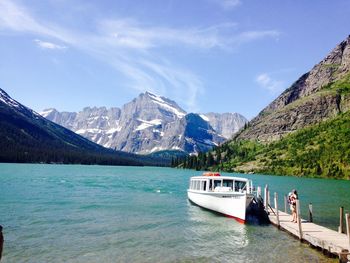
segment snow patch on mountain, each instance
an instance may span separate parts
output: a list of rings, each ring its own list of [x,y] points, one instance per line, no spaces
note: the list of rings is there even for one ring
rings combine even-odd
[[[168,104],[159,102],[160,101],[153,101],[162,107],[163,108],[174,113],[177,117],[181,118],[185,116],[186,115],[185,113],[180,111],[173,107]]]
[[[111,134],[121,131],[122,127],[118,126],[120,127],[112,128],[106,131],[106,134]]]
[[[209,145],[217,146],[218,144],[208,139],[205,139],[204,142],[205,143]]]
[[[45,118],[55,110],[51,108],[52,109],[47,109],[43,111],[39,112],[39,114]]]
[[[98,134],[104,132],[100,129],[96,128],[92,128],[88,129],[82,129],[75,131],[77,134],[81,134],[90,133]]]
[[[163,108],[173,113],[179,118],[185,117],[186,113],[185,111],[181,111],[173,106],[168,102],[165,100],[168,100],[164,98],[164,99],[160,96],[153,94],[149,92],[144,93],[149,96],[153,101],[153,102],[157,104]]]
[[[6,92],[0,89],[0,100],[6,104],[11,107],[15,107],[18,108],[22,105],[20,104],[9,96]]]
[[[142,123],[133,131],[137,131],[141,130],[146,129],[153,126],[161,125],[162,121],[161,119],[156,119],[149,121],[144,120],[140,119],[136,119]]]
[[[203,114],[198,115],[204,120],[208,122],[209,122],[209,118]]]

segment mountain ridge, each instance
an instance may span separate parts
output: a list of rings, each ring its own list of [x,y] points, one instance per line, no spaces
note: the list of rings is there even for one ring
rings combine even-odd
[[[82,111],[76,112],[59,112],[54,109],[50,109],[44,110],[41,115],[97,143],[109,148],[135,153],[148,154],[156,151],[171,150],[184,150],[190,153],[196,153],[199,151],[206,151],[231,137],[233,133],[238,131],[247,121],[243,116],[237,113],[226,113],[221,115],[212,113],[206,114],[196,114],[210,125],[202,128],[207,130],[206,143],[199,137],[188,137],[186,141],[184,133],[187,125],[194,125],[194,122],[181,120],[189,114],[194,114],[185,112],[176,102],[165,97],[159,96],[149,92],[145,92],[124,105],[120,108],[113,107],[108,109],[105,107],[85,107]],[[207,137],[210,133],[212,138]],[[202,134],[198,131],[197,135]]]

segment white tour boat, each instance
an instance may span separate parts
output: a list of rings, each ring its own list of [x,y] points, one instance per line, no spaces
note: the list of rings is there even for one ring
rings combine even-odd
[[[254,198],[252,181],[245,178],[226,176],[222,176],[218,173],[207,172],[202,175],[204,176],[197,176],[191,177],[189,188],[187,191],[188,199],[197,205],[207,209],[212,210],[233,218],[242,223],[245,223],[246,219],[246,210]]]

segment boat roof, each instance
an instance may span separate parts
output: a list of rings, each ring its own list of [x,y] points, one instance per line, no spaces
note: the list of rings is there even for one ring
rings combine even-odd
[[[218,180],[225,179],[239,181],[245,181],[245,182],[249,181],[249,179],[240,177],[227,176],[223,176],[219,175],[221,176],[194,176],[190,178],[193,179],[211,179]]]

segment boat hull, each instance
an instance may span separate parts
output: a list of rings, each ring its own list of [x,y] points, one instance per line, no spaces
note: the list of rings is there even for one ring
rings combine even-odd
[[[233,218],[242,223],[245,223],[246,217],[246,209],[252,200],[254,196],[252,194],[240,193],[228,193],[206,192],[194,191],[188,190],[188,199],[197,205],[202,207],[222,214],[229,217]]]

